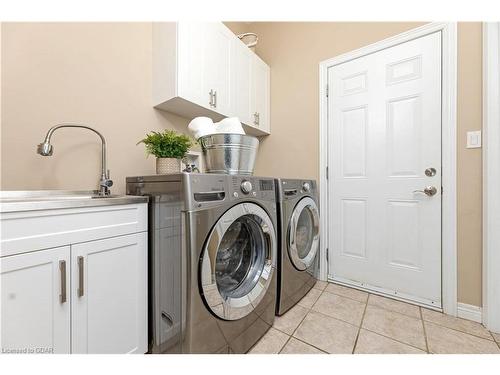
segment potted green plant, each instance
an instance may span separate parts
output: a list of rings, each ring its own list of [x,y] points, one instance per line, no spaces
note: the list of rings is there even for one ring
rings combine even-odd
[[[164,174],[179,173],[181,170],[181,161],[186,155],[189,149],[195,142],[188,136],[177,132],[173,130],[166,130],[162,132],[153,131],[147,134],[145,138],[138,142],[137,144],[142,143],[145,145],[147,154],[155,155],[156,159],[156,174]]]

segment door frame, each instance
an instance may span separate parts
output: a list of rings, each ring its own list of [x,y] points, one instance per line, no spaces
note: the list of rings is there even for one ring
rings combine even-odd
[[[457,23],[432,22],[422,26],[327,60],[320,62],[319,67],[319,112],[320,124],[319,139],[320,179],[319,183],[320,191],[320,211],[324,213],[321,217],[321,228],[328,228],[328,141],[327,135],[328,131],[328,81],[327,72],[330,67],[422,37],[435,32],[442,32],[442,184],[443,188],[442,207],[442,306],[445,313],[453,316],[457,316],[457,252],[456,237],[457,233],[456,204],[456,126],[457,70]],[[325,282],[328,278],[328,270],[327,251],[330,233],[323,231],[320,246],[320,257],[319,278]]]
[[[500,197],[497,193],[500,189],[500,174],[497,161],[500,157],[500,109],[498,104],[500,100],[500,74],[499,70],[500,62],[500,23],[496,22],[483,23],[483,307],[482,316],[483,322],[488,329],[495,332],[500,332],[500,301],[498,297],[500,293],[500,235],[498,229],[500,225]]]

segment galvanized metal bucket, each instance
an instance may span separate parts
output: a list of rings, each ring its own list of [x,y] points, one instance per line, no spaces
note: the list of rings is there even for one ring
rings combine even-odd
[[[254,169],[255,161],[259,145],[259,140],[253,136],[237,134],[213,134],[199,138],[198,141],[201,145],[205,163],[205,168],[207,173],[233,174],[248,175],[252,175]]]

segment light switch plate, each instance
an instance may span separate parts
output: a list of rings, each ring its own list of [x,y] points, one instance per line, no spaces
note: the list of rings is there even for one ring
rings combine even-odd
[[[467,148],[481,148],[481,142],[482,144],[481,137],[481,131],[471,131],[467,132]]]

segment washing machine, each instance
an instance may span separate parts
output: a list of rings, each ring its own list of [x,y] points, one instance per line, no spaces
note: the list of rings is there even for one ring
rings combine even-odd
[[[260,339],[273,324],[275,313],[277,282],[276,266],[278,253],[276,196],[274,179],[249,176],[238,176],[180,173],[182,174],[133,177],[127,178],[127,194],[149,195],[149,348],[151,353],[245,353]]]
[[[276,315],[282,315],[300,301],[315,284],[318,265],[319,241],[320,237],[317,183],[312,180],[288,179],[275,179],[278,208],[279,234],[278,245],[279,249],[278,262],[278,286],[276,310]]]

